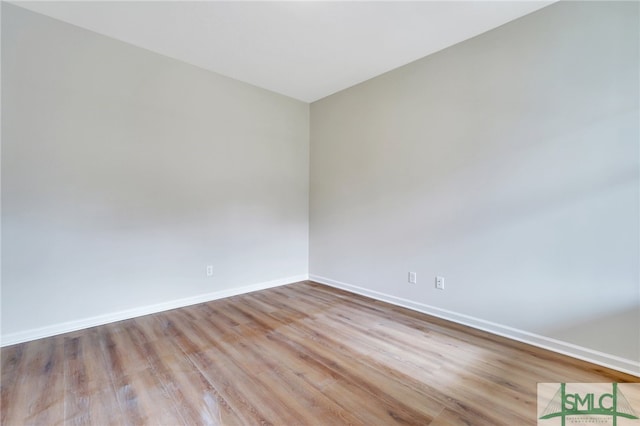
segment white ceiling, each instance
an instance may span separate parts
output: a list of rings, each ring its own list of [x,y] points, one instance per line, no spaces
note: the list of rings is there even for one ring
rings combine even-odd
[[[429,1],[415,2],[393,1],[332,2],[316,1],[287,2],[155,1],[109,1],[35,2],[15,1],[14,4],[149,50],[276,92],[307,102],[314,101],[489,30],[547,5],[553,1]]]

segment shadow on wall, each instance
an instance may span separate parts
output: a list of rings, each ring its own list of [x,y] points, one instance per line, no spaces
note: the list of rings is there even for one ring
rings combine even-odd
[[[596,340],[600,351],[607,353],[613,353],[620,354],[629,353],[628,359],[640,363],[640,357],[633,359],[634,354],[640,354],[640,305],[635,304],[619,310],[570,320],[558,325],[554,328],[550,327],[546,335],[568,342],[583,342],[589,340]],[[620,328],[620,324],[635,324],[636,330],[636,338],[634,342],[633,336],[626,335],[626,331]]]
[[[3,335],[144,307],[227,289],[305,274],[307,269],[308,201],[308,105],[200,69],[17,7],[2,3],[2,230],[2,311]],[[207,264],[215,265],[214,276],[204,275]]]
[[[354,188],[354,192],[364,193],[363,202],[352,206],[351,212],[345,211],[343,219],[358,218],[348,224],[367,229],[376,221],[377,233],[385,233],[385,227],[379,227],[380,223],[391,224],[395,219],[389,214],[389,206],[403,206],[402,210],[395,213],[404,217],[398,219],[403,226],[393,226],[385,236],[385,243],[415,244],[414,249],[439,248],[472,238],[476,234],[485,234],[559,211],[569,209],[591,199],[601,199],[619,191],[634,190],[639,178],[638,163],[633,156],[624,157],[632,148],[628,145],[636,136],[611,140],[611,127],[620,132],[634,132],[625,128],[635,115],[627,113],[598,120],[573,132],[526,143],[488,149],[456,167],[443,171],[437,178],[415,179],[400,177],[404,172],[392,178],[403,182],[392,191],[376,191],[385,184],[374,181],[361,182],[362,187]],[[423,235],[427,238],[413,239],[414,235]]]

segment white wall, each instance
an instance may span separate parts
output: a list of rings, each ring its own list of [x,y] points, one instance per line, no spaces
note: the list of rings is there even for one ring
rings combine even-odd
[[[2,9],[2,344],[97,321],[115,319],[118,313],[141,313],[145,308],[203,295],[233,293],[234,289],[294,281],[306,277],[308,270],[308,105],[51,19],[3,2]],[[209,279],[204,272],[206,264],[214,264],[215,276]]]
[[[639,125],[638,51],[639,17],[637,2],[560,2],[458,45],[311,104],[310,278],[430,312],[640,374]],[[444,292],[433,288],[436,274],[447,278]],[[407,271],[417,271],[418,284],[407,284]]]

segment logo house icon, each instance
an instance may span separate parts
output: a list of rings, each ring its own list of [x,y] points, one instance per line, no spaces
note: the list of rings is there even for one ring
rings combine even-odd
[[[566,383],[561,383],[557,391],[551,399],[542,413],[538,420],[545,420],[559,418],[562,426],[566,426],[566,419],[570,417],[571,423],[593,423],[593,416],[605,416],[610,418],[612,426],[617,426],[619,418],[638,420],[638,416],[625,396],[619,388],[618,383],[605,384],[580,384],[582,389],[568,391]],[[602,385],[612,386],[603,391]],[[591,385],[591,391],[585,391]],[[596,389],[597,385],[601,387]]]

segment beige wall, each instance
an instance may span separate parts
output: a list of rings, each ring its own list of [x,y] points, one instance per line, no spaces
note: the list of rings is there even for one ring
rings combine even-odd
[[[255,284],[304,278],[308,269],[308,104],[250,86],[52,19],[2,3],[2,238],[2,333],[5,341],[41,327],[86,319]],[[206,277],[205,265],[214,265],[214,277]]]
[[[638,64],[638,2],[561,2],[458,45],[311,104],[310,277],[559,350],[576,352],[571,344],[582,347],[576,353],[640,373],[639,195]],[[435,275],[445,276],[446,290],[434,289]],[[407,272],[417,271],[418,284],[407,284]]]

